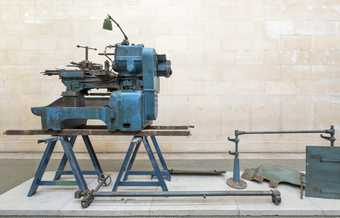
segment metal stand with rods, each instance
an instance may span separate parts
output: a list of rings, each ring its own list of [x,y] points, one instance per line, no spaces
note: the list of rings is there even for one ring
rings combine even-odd
[[[335,130],[333,125],[331,125],[329,129],[321,130],[300,130],[278,131],[245,131],[235,130],[234,133],[234,138],[228,137],[227,139],[235,144],[235,148],[234,152],[230,151],[229,152],[230,155],[234,155],[233,176],[234,177],[227,179],[227,183],[230,187],[238,189],[243,189],[247,187],[247,185],[245,181],[241,180],[240,175],[240,170],[239,149],[239,144],[240,140],[239,136],[244,135],[248,135],[271,134],[320,134],[320,137],[328,141],[329,141],[331,147],[334,146],[334,143],[336,139],[335,136]],[[328,134],[329,135],[324,135],[324,134]]]
[[[95,197],[201,197],[205,198],[209,196],[267,196],[271,197],[273,203],[276,205],[280,204],[281,200],[280,192],[278,190],[256,191],[167,191],[167,187],[161,186],[159,181],[170,180],[170,174],[175,173],[183,174],[214,175],[222,173],[218,171],[207,172],[195,171],[176,171],[168,170],[159,145],[155,136],[190,136],[189,128],[193,128],[193,126],[152,126],[144,130],[137,132],[115,132],[109,131],[103,126],[88,126],[83,129],[66,129],[59,131],[37,130],[6,130],[5,135],[50,135],[55,137],[45,140],[39,142],[46,142],[47,146],[44,152],[34,178],[30,192],[32,196],[36,191],[39,185],[56,185],[58,181],[41,181],[43,174],[45,171],[57,141],[60,141],[63,147],[66,158],[64,156],[60,163],[56,174],[54,178],[58,180],[61,175],[74,175],[78,186],[79,190],[75,192],[75,198],[81,199],[81,205],[84,209],[91,204]],[[150,175],[157,178],[158,182],[157,186],[161,187],[163,191],[157,192],[121,192],[117,191],[105,192],[99,192],[100,188],[110,183],[111,177],[103,175],[91,143],[87,139],[88,135],[103,135],[101,136],[127,135],[134,136],[129,148],[130,151],[126,163],[122,164],[122,172],[121,179],[116,187],[131,181],[126,181],[129,175]],[[82,135],[88,151],[95,168],[101,176],[96,187],[90,191],[83,176],[87,171],[81,170],[73,150],[73,144],[77,135]],[[149,157],[150,161],[153,167],[153,171],[135,171],[131,170],[135,157],[132,158],[133,154],[137,152],[136,145],[142,143],[146,147]],[[156,160],[147,137],[151,137],[159,161]],[[71,171],[64,171],[66,161],[70,161]],[[141,186],[140,182],[137,186]],[[96,173],[91,172],[92,175]],[[127,184],[132,185],[132,183]]]
[[[131,142],[122,164],[114,185],[112,189],[113,192],[117,190],[119,186],[160,186],[164,192],[168,190],[168,189],[164,179],[170,181],[171,177],[165,160],[163,156],[160,148],[155,136],[150,136],[152,144],[148,140],[147,136],[134,136]],[[143,144],[152,167],[152,171],[141,171],[131,170],[138,152],[141,144]],[[158,181],[127,181],[129,175],[139,175],[137,176],[145,175],[149,175],[153,178],[154,176]],[[160,166],[153,152],[152,147],[154,147],[156,151],[156,154],[160,163]]]
[[[209,196],[270,196],[274,205],[279,205],[281,202],[281,195],[278,190],[256,191],[168,191],[166,184],[164,179],[170,180],[170,174],[155,135],[151,135],[152,144],[148,142],[147,136],[134,136],[131,141],[130,145],[128,149],[111,192],[101,192],[100,189],[102,185],[100,182],[95,189],[89,191],[78,193],[74,196],[81,198],[81,206],[85,208],[89,207],[96,197],[201,197],[205,198]],[[139,148],[143,142],[152,167],[152,171],[132,171],[131,169]],[[131,192],[117,191],[119,186],[157,186],[161,187],[162,191],[153,192]],[[152,177],[156,177],[157,181],[127,181],[129,175],[151,175]],[[155,157],[151,148],[154,146],[159,162]],[[205,171],[199,175],[206,175]],[[212,172],[212,175],[216,175],[217,172]]]
[[[105,177],[92,145],[90,139],[88,135],[83,135],[82,137],[94,168],[94,170],[90,171],[89,170],[83,171],[81,169],[74,153],[73,148],[77,136],[63,136],[53,137],[48,139],[42,140],[38,140],[38,143],[47,143],[47,145],[37,169],[34,178],[27,196],[33,196],[36,192],[39,186],[44,185],[52,186],[55,185],[77,185],[80,191],[88,191],[88,187],[84,178],[84,175],[98,175],[98,181],[103,180]],[[64,154],[59,164],[58,168],[52,181],[47,181],[42,179],[52,155],[57,141],[60,141],[64,151]],[[62,175],[74,175],[76,181],[61,181],[60,179]],[[72,171],[65,171],[65,167],[68,160]]]

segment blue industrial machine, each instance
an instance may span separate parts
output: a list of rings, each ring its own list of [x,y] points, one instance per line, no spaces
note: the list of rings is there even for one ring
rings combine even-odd
[[[157,118],[157,96],[159,92],[159,77],[168,77],[172,74],[170,61],[166,59],[166,55],[158,55],[153,48],[146,48],[142,45],[130,44],[128,38],[118,23],[109,15],[104,22],[103,29],[112,30],[112,21],[118,27],[124,36],[124,40],[120,43],[106,46],[104,52],[99,54],[107,58],[103,65],[90,62],[88,56],[89,50],[97,50],[86,46],[76,46],[85,49],[85,59],[79,63],[71,62],[70,69],[48,70],[42,73],[49,76],[58,75],[66,87],[61,97],[46,107],[33,107],[32,112],[36,115],[41,116],[42,129],[36,130],[6,130],[5,135],[52,135],[50,139],[38,140],[47,144],[35,174],[28,196],[34,196],[39,186],[69,185],[71,181],[60,180],[62,175],[74,175],[78,189],[75,193],[75,198],[81,198],[81,206],[86,209],[96,197],[190,197],[225,196],[271,196],[273,204],[279,205],[281,201],[280,192],[276,190],[254,191],[169,191],[165,180],[170,180],[175,171],[169,170],[157,140],[157,136],[190,136],[189,128],[194,126],[151,126],[152,121]],[[101,167],[90,139],[90,135],[128,135],[133,136],[111,191],[100,191],[101,187],[109,185],[111,176],[105,176]],[[43,177],[57,141],[61,143],[64,153],[53,180],[44,180]],[[76,138],[81,136],[83,140],[93,166],[95,170],[82,170],[73,149]],[[144,147],[151,164],[151,170],[134,170],[133,165],[141,146]],[[118,191],[118,187],[131,186],[143,187],[147,186],[160,187],[162,191],[140,192],[128,192]],[[98,184],[93,190],[89,188],[83,175],[98,175]],[[235,139],[229,139],[236,143],[235,160],[235,166],[239,167],[238,156],[238,132],[235,131]],[[87,125],[87,120],[102,120],[106,126]],[[151,176],[151,181],[139,180],[128,180],[132,176]],[[193,174],[206,175],[206,172],[197,171]],[[239,177],[239,171],[234,171],[234,178]],[[71,170],[64,170],[68,161]],[[191,172],[176,171],[177,173],[192,174]],[[207,174],[220,175],[215,171]],[[106,51],[110,49],[114,49],[113,54]],[[236,186],[240,183],[236,181]]]
[[[99,54],[107,58],[103,65],[94,63],[88,60],[88,51],[97,49],[86,46],[76,46],[85,49],[85,60],[78,63],[71,62],[70,69],[46,70],[43,74],[48,76],[55,75],[59,76],[66,88],[61,97],[46,107],[33,107],[32,112],[36,115],[41,116],[42,128],[46,130],[59,130],[69,128],[79,128],[86,125],[87,120],[102,120],[110,131],[137,131],[141,130],[152,123],[157,117],[157,97],[159,90],[159,77],[168,77],[172,74],[170,61],[166,59],[166,56],[157,54],[153,48],[146,48],[141,44],[130,44],[126,35],[117,22],[113,20],[109,15],[104,22],[103,29],[112,30],[112,21],[116,24],[124,36],[124,40],[120,43],[106,46],[104,52]],[[107,53],[108,49],[114,49],[114,53]],[[104,92],[92,92],[97,89],[106,91]]]

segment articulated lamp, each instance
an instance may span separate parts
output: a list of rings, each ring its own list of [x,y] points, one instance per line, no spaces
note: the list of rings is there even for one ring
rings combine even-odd
[[[122,43],[124,45],[128,45],[129,43],[128,37],[127,36],[118,23],[119,22],[116,22],[109,14],[105,19],[103,23],[103,29],[111,31],[113,30],[112,22],[116,23],[115,24],[119,29],[123,35],[124,37],[124,39]]]

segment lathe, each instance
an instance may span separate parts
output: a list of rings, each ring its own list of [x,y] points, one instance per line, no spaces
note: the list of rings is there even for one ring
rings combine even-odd
[[[192,174],[207,175],[207,171],[193,171],[169,170],[157,138],[159,136],[189,136],[193,125],[169,126],[159,126],[151,125],[153,120],[157,119],[157,96],[159,92],[159,77],[168,77],[172,74],[170,61],[166,59],[166,55],[158,55],[153,48],[146,48],[141,44],[130,44],[128,38],[118,23],[110,15],[104,20],[103,29],[112,30],[113,21],[125,37],[121,43],[106,46],[103,53],[99,53],[107,58],[103,65],[91,62],[88,57],[90,50],[97,50],[86,46],[76,46],[85,49],[85,59],[79,63],[71,62],[68,69],[47,70],[42,74],[50,76],[55,75],[59,76],[66,88],[61,97],[46,107],[33,107],[32,112],[36,115],[41,116],[42,129],[24,130],[6,130],[5,135],[50,135],[50,138],[37,140],[47,144],[39,164],[27,196],[31,197],[35,194],[40,186],[70,185],[74,184],[79,187],[74,196],[81,199],[81,207],[86,208],[91,204],[95,197],[191,197],[224,196],[268,196],[272,198],[272,202],[277,205],[281,202],[280,192],[276,190],[254,191],[229,191],[224,190],[204,191],[169,191],[165,180],[170,181],[173,174]],[[111,182],[111,175],[105,175],[101,166],[90,138],[94,135],[99,136],[112,136],[123,135],[132,137],[111,191],[99,191],[104,186],[108,186]],[[93,166],[94,170],[83,170],[79,164],[73,148],[77,137],[82,139]],[[64,154],[59,163],[58,167],[52,180],[44,180],[43,176],[54,151],[57,142],[61,143]],[[136,157],[143,145],[151,166],[151,170],[137,170],[133,168]],[[119,191],[119,188],[128,186],[143,187],[159,187],[162,191],[136,192],[129,192]],[[86,175],[97,175],[98,183],[94,189],[90,189],[85,179]],[[88,125],[87,120],[102,120],[106,125]],[[62,175],[73,175],[76,181],[62,180]],[[142,175],[142,180],[129,180],[130,176],[138,177]],[[208,175],[219,175],[224,172],[208,172]],[[71,171],[64,168],[69,161]],[[144,176],[150,176],[151,180],[145,180]],[[114,53],[107,52],[114,48]]]
[[[130,44],[128,38],[118,23],[110,16],[104,21],[103,29],[112,30],[112,20],[122,32],[124,39],[121,43],[106,46],[104,52],[99,54],[107,58],[103,65],[91,62],[88,57],[89,50],[97,50],[86,46],[76,46],[85,49],[85,60],[77,63],[72,61],[68,69],[46,70],[43,74],[48,76],[57,75],[59,76],[66,88],[61,97],[49,105],[44,107],[33,107],[32,112],[36,115],[41,116],[42,128],[46,130],[59,130],[67,128],[79,128],[86,125],[87,120],[102,120],[110,131],[138,131],[150,125],[157,117],[157,97],[160,89],[159,82],[159,77],[168,77],[172,74],[170,61],[166,59],[166,55],[157,54],[153,48],[147,48],[142,44]],[[106,92],[93,92],[93,90],[103,90]],[[114,53],[108,53],[109,49],[114,49]]]

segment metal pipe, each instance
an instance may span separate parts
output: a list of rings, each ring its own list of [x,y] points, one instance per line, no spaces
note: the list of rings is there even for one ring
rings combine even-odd
[[[255,134],[306,134],[323,133],[328,133],[328,130],[299,130],[295,131],[239,131],[238,135]]]
[[[154,192],[95,192],[92,194],[96,197],[197,197],[218,196],[272,196],[273,194],[273,190],[269,190],[267,191],[176,191]]]
[[[275,190],[259,191],[202,191],[173,191],[151,192],[114,192],[116,191],[109,192],[97,192],[93,191],[84,193],[83,198],[81,201],[81,207],[86,208],[91,204],[95,197],[201,197],[205,198],[209,196],[271,196],[272,201],[275,205],[279,205],[281,202],[281,194],[278,190],[274,189]]]
[[[238,153],[237,148],[238,150],[238,144],[239,140],[238,136],[242,135],[246,135],[265,134],[309,134],[322,133],[327,134],[330,136],[326,136],[322,134],[320,134],[320,137],[330,142],[330,146],[334,146],[334,142],[336,141],[335,134],[335,130],[333,125],[331,125],[329,129],[319,130],[293,130],[273,131],[245,131],[235,130],[235,140],[237,140],[238,141],[231,140],[228,136],[228,140],[231,141],[235,142],[235,153]]]
[[[220,175],[226,173],[226,171],[219,170],[205,171],[189,170],[183,170],[169,169],[169,173],[172,175],[198,175],[207,176],[211,175],[213,176]]]

